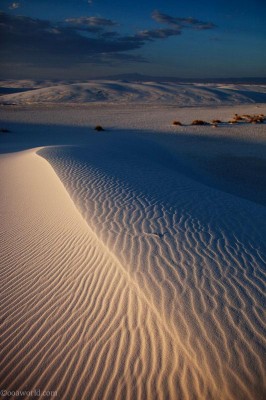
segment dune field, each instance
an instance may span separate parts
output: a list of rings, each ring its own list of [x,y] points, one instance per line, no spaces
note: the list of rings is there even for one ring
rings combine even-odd
[[[73,83],[61,82],[44,81],[37,82],[29,80],[19,82],[17,81],[0,82],[0,104],[8,105],[17,104],[23,105],[28,104],[59,103],[93,103],[97,102],[125,104],[132,103],[173,104],[181,106],[190,106],[209,105],[242,104],[258,102],[265,102],[266,92],[266,85],[252,85],[244,84],[240,85],[230,84],[205,84],[197,83],[191,84],[187,83],[155,82],[140,82],[118,81],[98,80],[86,82]]]
[[[50,399],[207,400],[263,400],[266,395],[265,319],[266,215],[266,123],[250,123],[245,119],[229,124],[235,115],[266,115],[265,86],[247,85],[188,85],[96,81],[91,83],[50,86],[34,85],[30,82],[7,86],[0,97],[1,133],[0,177],[1,241],[0,266],[1,288],[0,317],[0,388],[8,398],[30,398],[28,391],[41,390]],[[219,124],[190,125],[196,119],[205,121],[220,120]],[[103,126],[104,131],[96,132],[95,125]],[[180,121],[182,125],[173,125],[173,121]]]

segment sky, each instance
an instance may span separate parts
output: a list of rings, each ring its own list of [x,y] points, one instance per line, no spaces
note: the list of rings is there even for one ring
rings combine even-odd
[[[128,74],[184,78],[225,78],[266,77],[266,0],[260,0],[170,0],[134,0],[21,0],[16,1],[0,0],[0,72],[2,78],[17,79],[70,79],[77,80],[109,77],[113,75]]]

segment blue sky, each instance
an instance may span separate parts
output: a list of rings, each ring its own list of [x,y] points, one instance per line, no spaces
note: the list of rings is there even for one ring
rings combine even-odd
[[[1,42],[0,46],[1,68],[1,75],[8,78],[63,79],[87,79],[125,73],[140,73],[155,76],[168,76],[184,78],[245,77],[266,77],[266,4],[265,0],[221,1],[199,0],[176,1],[158,0],[154,1],[104,0],[23,0],[19,1],[0,0],[0,28]]]

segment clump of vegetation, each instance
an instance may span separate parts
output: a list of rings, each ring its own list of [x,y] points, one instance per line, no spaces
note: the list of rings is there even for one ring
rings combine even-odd
[[[209,124],[205,121],[201,120],[195,120],[190,124],[193,125],[207,125]]]
[[[253,123],[264,123],[265,119],[266,118],[262,115],[252,115],[254,116],[250,116],[250,118],[248,122]]]
[[[264,114],[252,115],[247,114],[239,115],[236,112],[234,115],[231,119],[227,121],[228,124],[247,123],[255,123],[253,124],[264,123],[266,120],[266,116],[265,118]],[[220,127],[219,126],[219,124],[225,123],[224,122],[218,119],[214,119],[210,121],[212,122],[207,122],[203,120],[196,119],[191,123],[192,127],[194,125],[209,125],[214,128]],[[175,119],[172,123],[172,124],[178,126],[183,126],[183,125],[180,121],[176,120]]]
[[[104,131],[104,129],[101,125],[97,125],[94,129],[99,132],[100,131]]]
[[[243,117],[237,114],[235,114],[234,119],[234,120],[238,122],[238,121],[242,121],[245,119]]]
[[[236,113],[233,119],[234,120],[229,121],[229,123],[245,122],[250,123],[263,123],[265,120],[265,118],[263,114],[253,115],[245,114],[241,116],[237,114]]]
[[[9,130],[5,128],[0,128],[0,132],[3,133],[10,133],[10,130]]]
[[[243,120],[249,123],[263,123],[265,120],[265,118],[263,114],[253,115],[244,114],[242,117]]]

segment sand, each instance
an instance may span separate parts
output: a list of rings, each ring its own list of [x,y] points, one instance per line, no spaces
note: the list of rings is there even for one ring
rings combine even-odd
[[[86,103],[131,104],[173,104],[181,106],[188,106],[238,104],[254,103],[265,102],[266,96],[266,85],[251,85],[245,84],[241,85],[227,84],[174,83],[164,82],[160,83],[150,82],[129,82],[124,80],[120,81],[96,80],[85,82],[75,83],[57,82],[56,85],[51,82],[36,82],[32,81],[10,82],[0,81],[0,104],[14,104],[18,105],[31,104],[47,104]]]
[[[265,376],[265,244],[266,230],[265,125],[222,126],[216,129],[210,127],[172,126],[173,119],[180,119],[186,124],[196,118],[228,120],[234,113],[265,113],[266,107],[260,104],[213,108],[177,108],[173,106],[107,105],[44,106],[2,107],[2,125],[12,131],[1,135],[0,175],[1,240],[0,273],[1,279],[0,390],[27,390],[56,391],[59,399],[263,399],[266,393]],[[92,129],[98,122],[107,130],[98,134]]]

